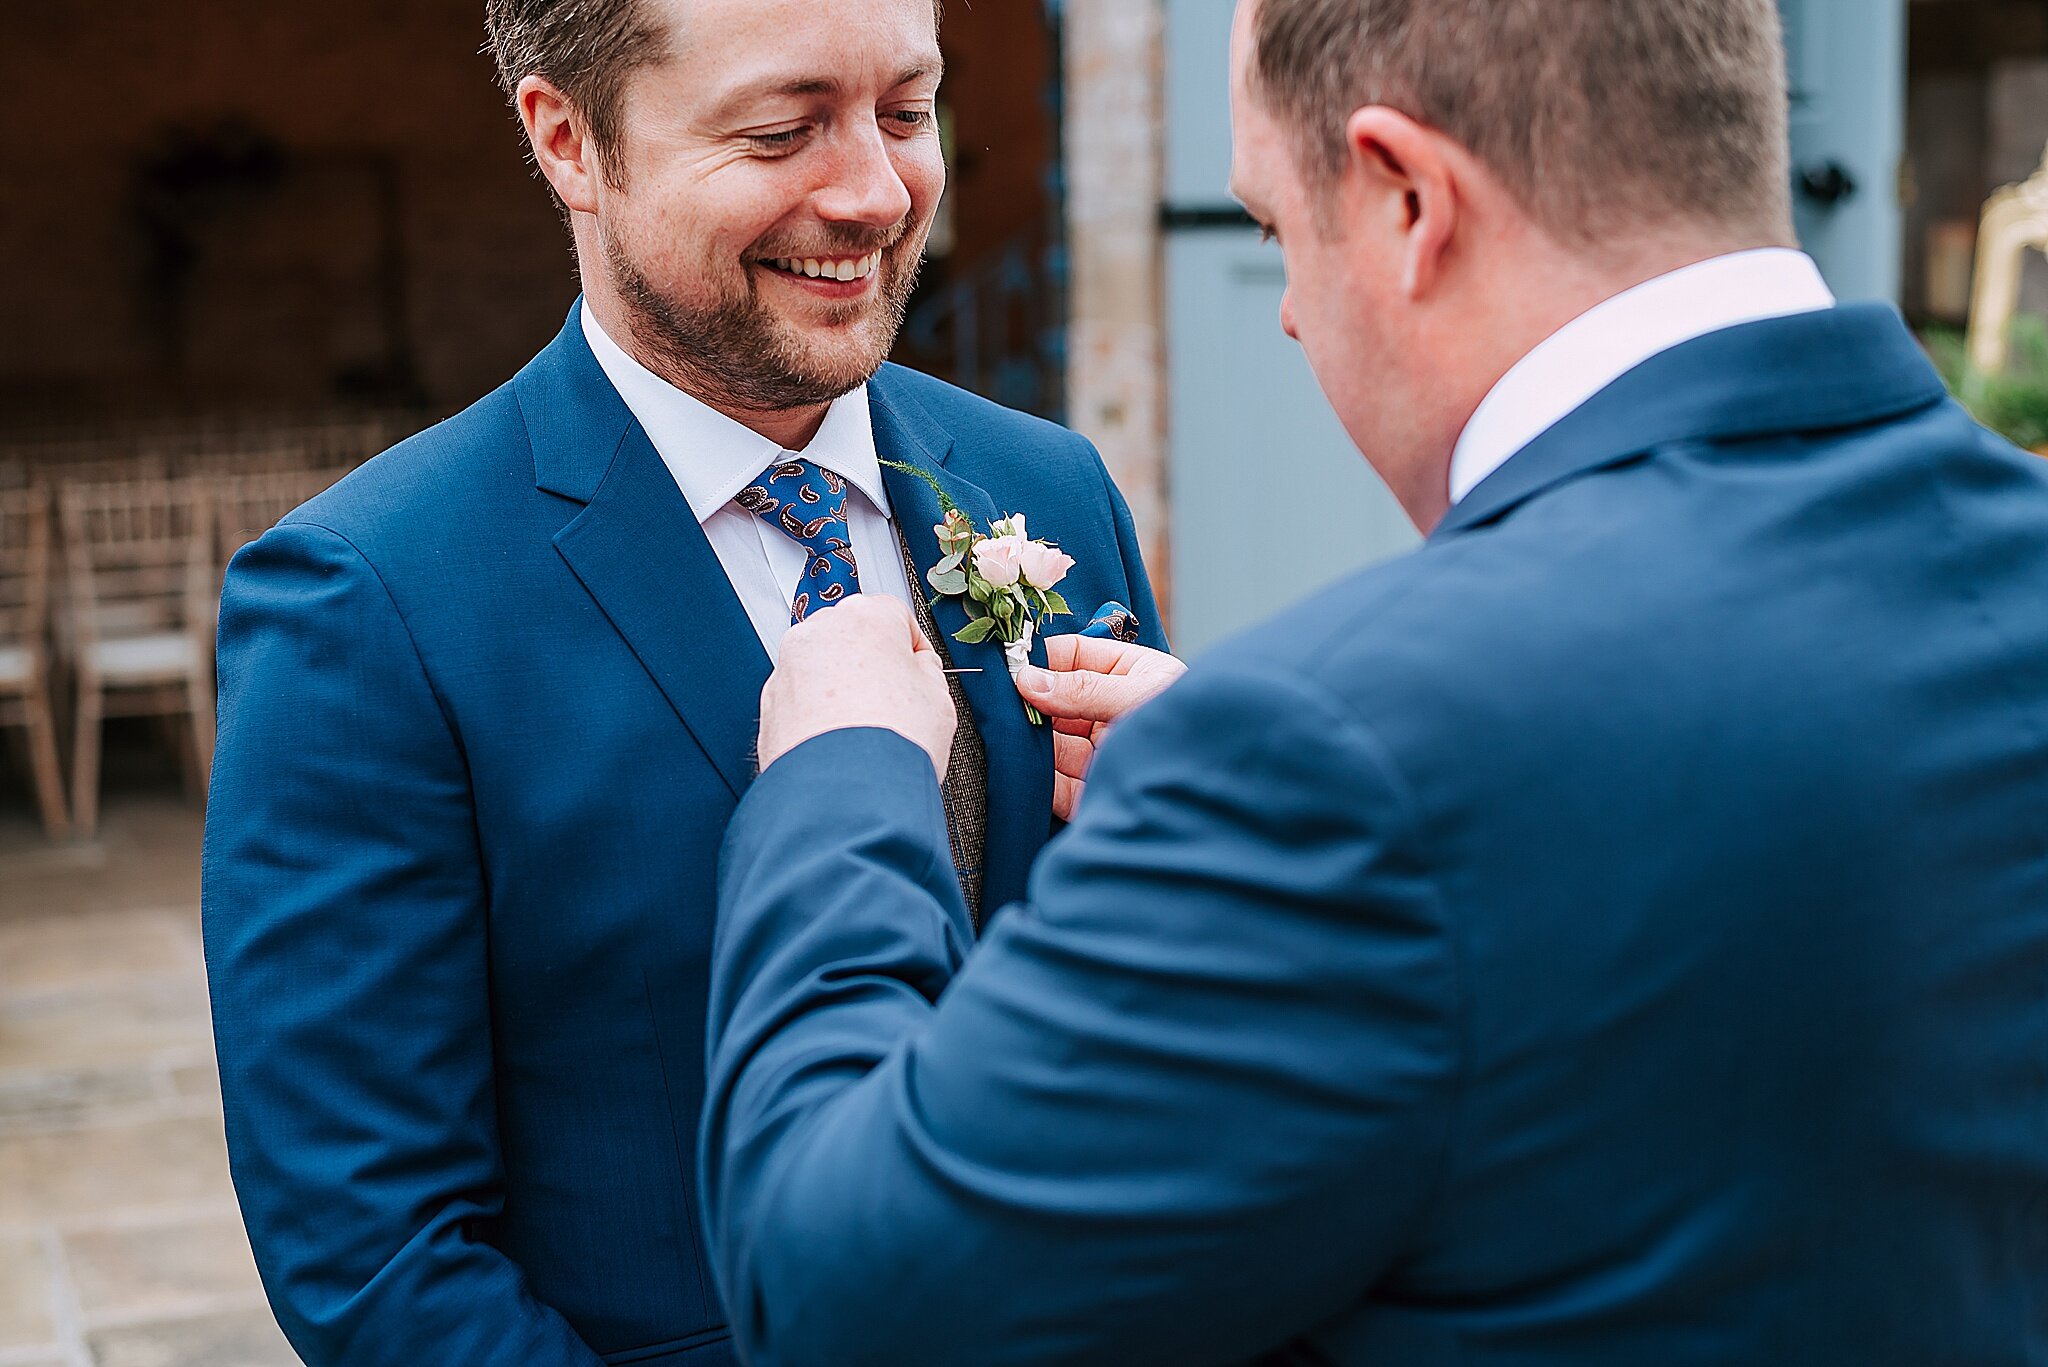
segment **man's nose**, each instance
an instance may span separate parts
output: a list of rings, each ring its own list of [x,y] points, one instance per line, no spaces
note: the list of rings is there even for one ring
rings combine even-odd
[[[876,127],[845,139],[829,180],[814,200],[819,215],[826,220],[887,227],[902,221],[912,210],[912,196],[883,142],[884,134]]]

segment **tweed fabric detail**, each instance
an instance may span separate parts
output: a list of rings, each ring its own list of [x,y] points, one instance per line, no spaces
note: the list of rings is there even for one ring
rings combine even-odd
[[[948,683],[960,725],[956,728],[947,777],[943,789],[953,860],[976,930],[982,928],[982,885],[988,814],[987,763],[985,744],[976,728],[965,691],[957,676],[948,676]],[[952,663],[946,636],[937,625],[927,598],[924,578],[900,532],[898,536],[918,627],[950,669]]]

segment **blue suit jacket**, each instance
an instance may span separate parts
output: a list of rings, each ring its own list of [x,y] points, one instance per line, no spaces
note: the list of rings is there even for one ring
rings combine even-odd
[[[708,1217],[739,1336],[756,1364],[1220,1363],[1246,1359],[1382,1367],[1860,1367],[2048,1363],[2048,465],[1989,437],[1954,406],[1892,312],[1860,307],[1720,332],[1649,361],[1520,453],[1458,507],[1417,554],[1354,579],[1209,658],[1108,741],[1077,819],[973,957],[944,865],[937,787],[921,752],[884,731],[830,734],[778,761],[740,807],[724,857],[704,1156]],[[829,808],[800,800],[830,778],[852,793]]]
[[[231,1156],[257,1258],[281,1323],[308,1364],[546,1367],[730,1362],[723,1317],[703,1255],[693,1181],[717,854],[727,819],[750,782],[766,655],[679,489],[588,351],[576,317],[531,367],[470,411],[375,460],[238,556],[229,578],[220,634],[221,731],[206,840],[204,916]],[[1158,629],[1129,517],[1091,447],[1072,434],[892,367],[870,387],[879,452],[929,469],[980,523],[1017,510],[1077,558],[1069,595],[1077,607],[1120,598]],[[953,645],[956,663],[988,669],[964,680],[989,759],[988,905],[1015,898],[1051,826],[1051,737],[1028,725],[997,648]],[[889,472],[893,510],[921,565],[936,563],[937,500],[923,483]],[[948,631],[966,624],[955,599],[934,604]]]

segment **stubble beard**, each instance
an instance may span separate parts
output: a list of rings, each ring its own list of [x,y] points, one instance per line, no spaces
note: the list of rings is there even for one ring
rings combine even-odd
[[[881,281],[876,295],[821,314],[830,327],[853,330],[865,316],[873,320],[858,334],[872,343],[849,355],[827,356],[802,330],[788,324],[762,303],[755,268],[742,269],[737,287],[709,306],[692,306],[659,289],[612,235],[600,230],[608,271],[629,318],[642,360],[663,379],[721,411],[776,413],[826,405],[868,382],[886,359],[904,324],[921,265],[923,236],[905,224],[887,233],[836,232],[829,249],[835,255],[859,255],[879,249]]]

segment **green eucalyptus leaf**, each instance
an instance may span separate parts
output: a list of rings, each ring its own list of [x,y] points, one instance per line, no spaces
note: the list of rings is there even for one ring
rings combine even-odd
[[[944,573],[935,570],[928,577],[928,581],[935,592],[945,596],[959,596],[966,593],[968,588],[968,580],[964,571],[956,570]]]
[[[964,644],[977,644],[987,639],[996,626],[996,622],[992,618],[982,617],[972,621],[953,638]]]
[[[916,465],[883,457],[879,459],[879,464],[885,467],[915,478],[927,485],[937,497],[942,513],[949,514],[957,510],[956,505],[932,473]]]

